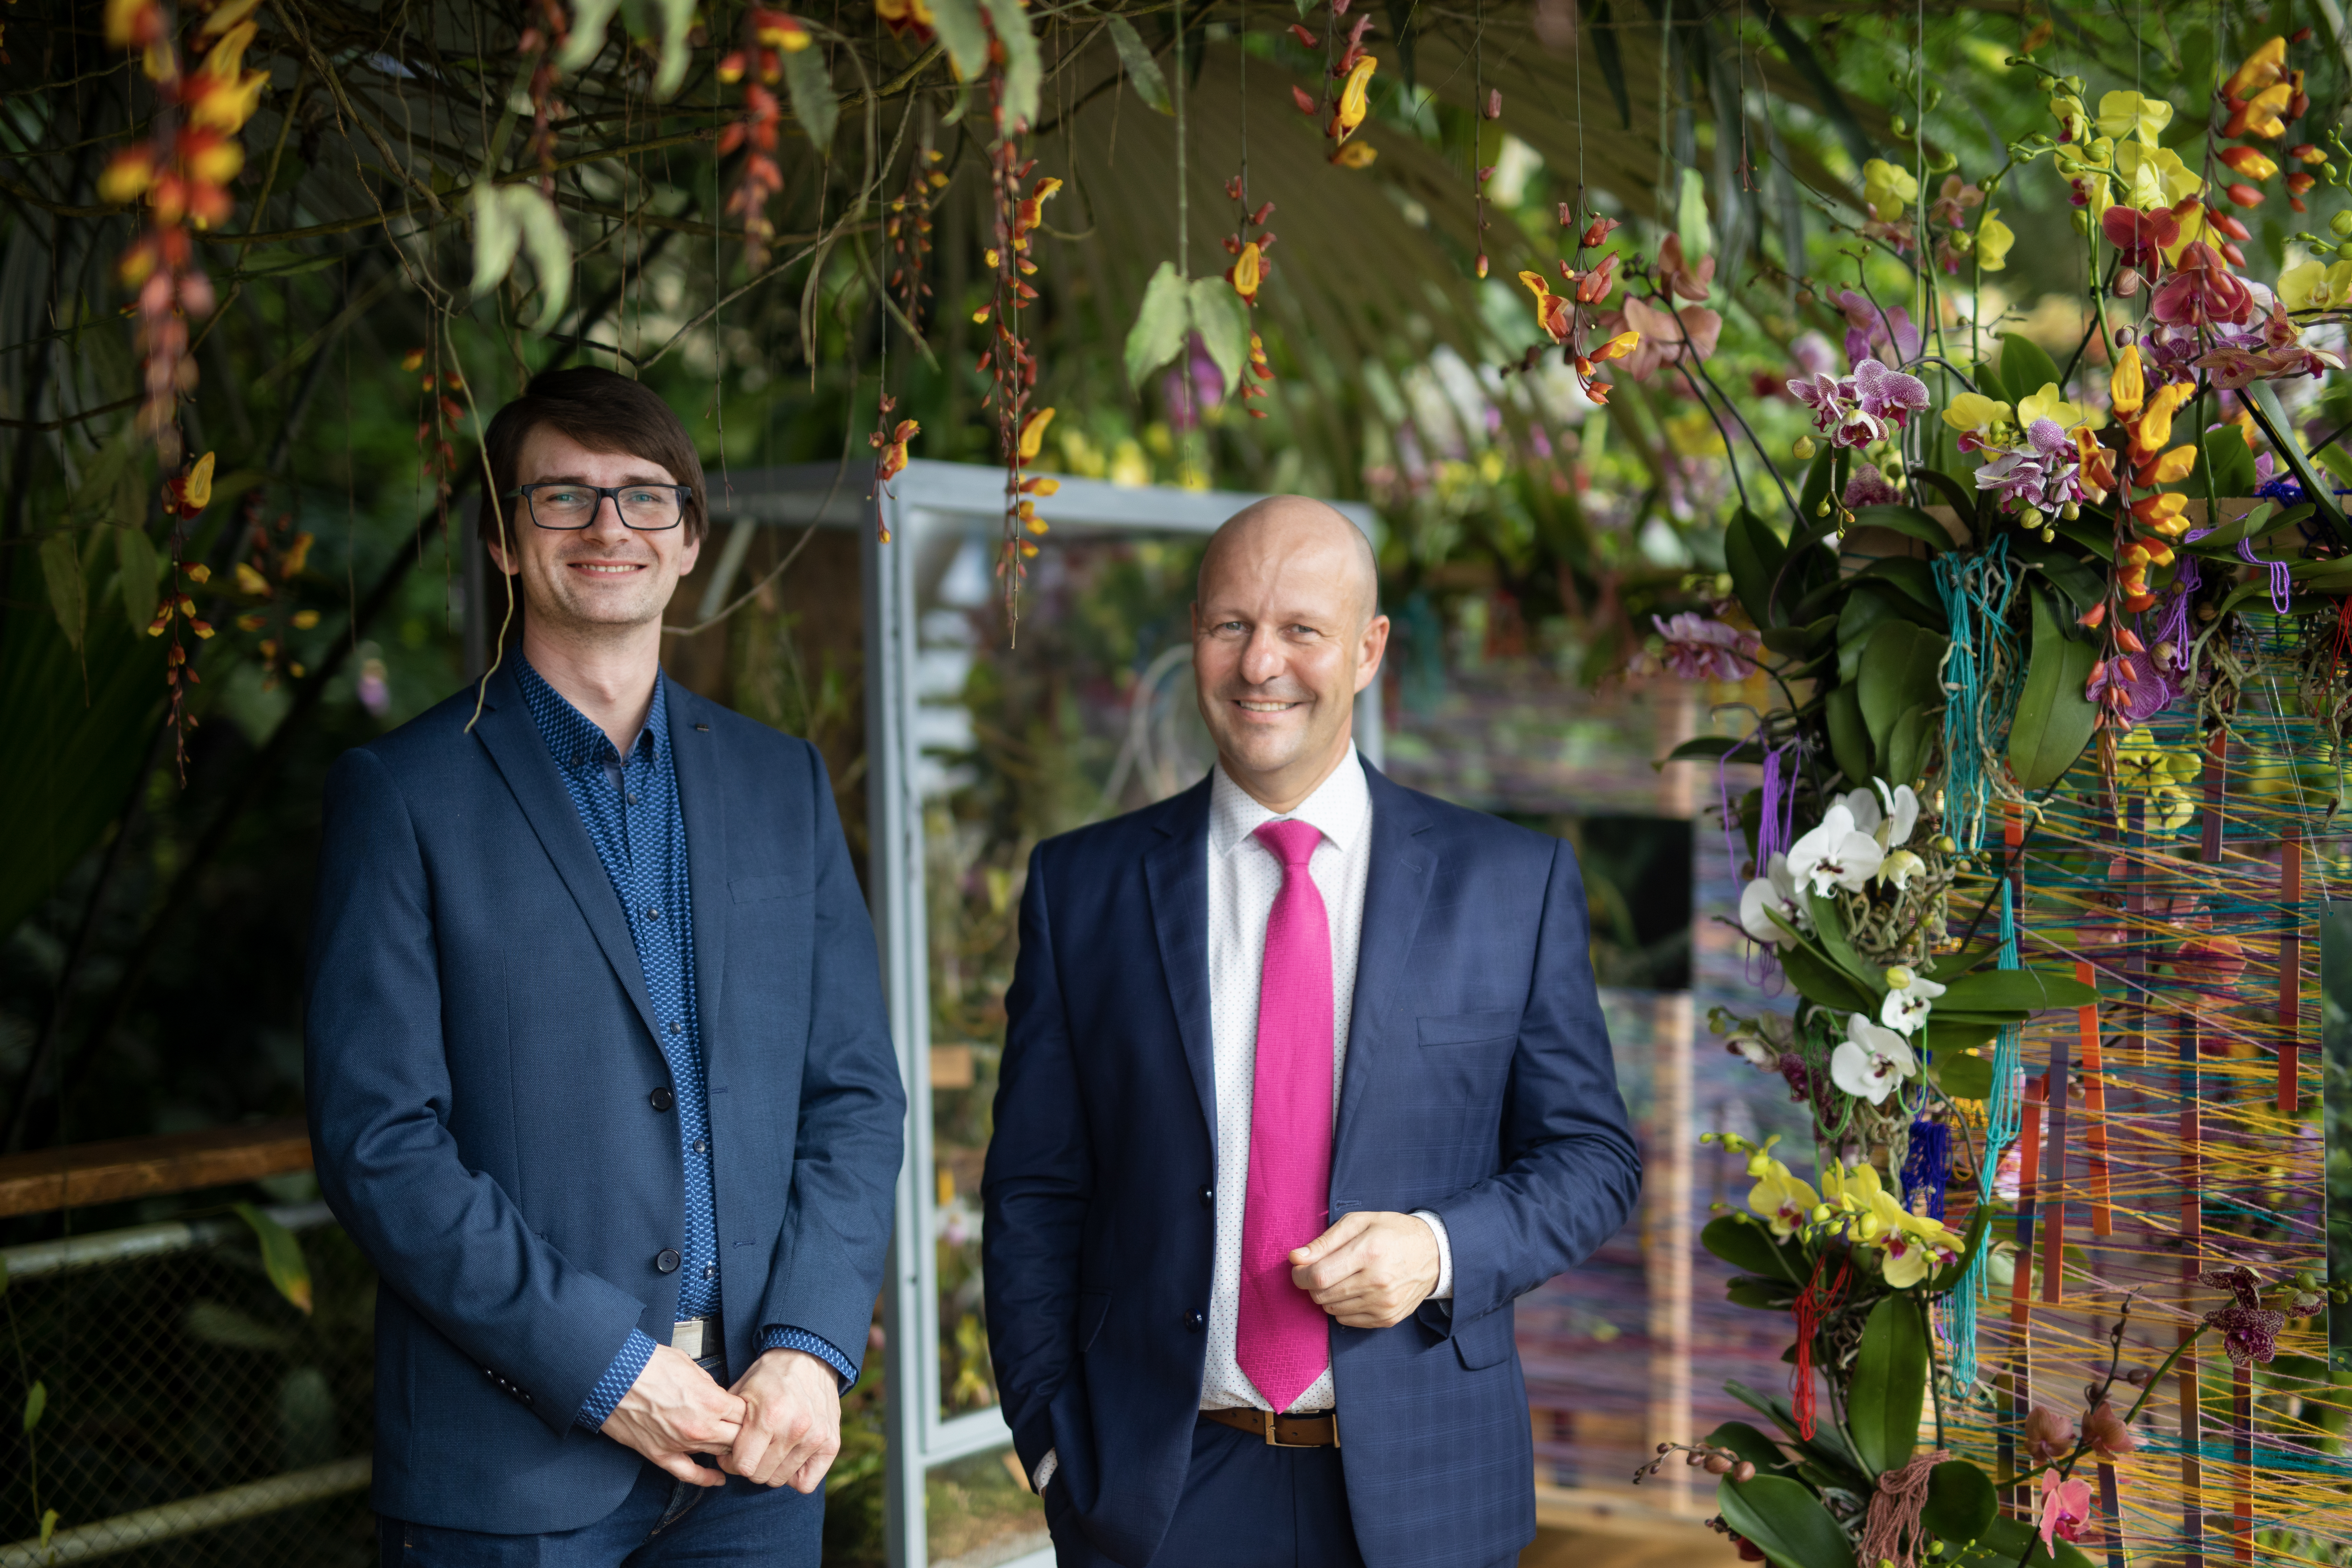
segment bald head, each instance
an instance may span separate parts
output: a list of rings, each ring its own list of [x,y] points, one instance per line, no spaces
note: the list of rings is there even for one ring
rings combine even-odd
[[[1351,521],[1327,503],[1302,496],[1278,495],[1257,500],[1228,519],[1213,534],[1201,563],[1196,593],[1205,602],[1213,573],[1229,569],[1253,574],[1286,565],[1326,573],[1345,595],[1355,615],[1353,626],[1360,629],[1378,610],[1377,561],[1370,541]]]
[[[1304,800],[1349,753],[1354,698],[1376,678],[1389,626],[1379,614],[1376,562],[1368,540],[1346,517],[1318,500],[1285,495],[1259,501],[1229,519],[1211,540],[1200,570],[1194,616],[1194,668],[1199,705],[1226,774],[1268,809],[1284,814]]]

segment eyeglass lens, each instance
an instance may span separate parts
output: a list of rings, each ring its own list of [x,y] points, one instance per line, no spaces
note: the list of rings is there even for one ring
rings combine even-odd
[[[591,487],[550,486],[532,489],[530,495],[534,521],[543,527],[575,529],[588,527],[601,501],[600,491]],[[639,530],[660,530],[677,525],[682,514],[677,491],[663,487],[621,488],[615,496],[624,524]]]

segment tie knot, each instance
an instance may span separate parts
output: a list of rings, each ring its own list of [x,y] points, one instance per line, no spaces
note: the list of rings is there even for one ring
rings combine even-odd
[[[1255,830],[1254,836],[1279,858],[1287,869],[1306,868],[1323,836],[1320,830],[1309,823],[1295,819],[1268,821]]]

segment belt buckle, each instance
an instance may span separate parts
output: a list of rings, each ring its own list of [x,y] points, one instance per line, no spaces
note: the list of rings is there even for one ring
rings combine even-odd
[[[1267,1446],[1281,1448],[1310,1448],[1323,1446],[1316,1443],[1285,1443],[1276,1435],[1278,1423],[1282,1418],[1280,1413],[1268,1410],[1264,1412],[1264,1440]],[[1332,1441],[1330,1446],[1336,1449],[1339,1447],[1336,1411],[1319,1413],[1330,1419],[1332,1424]]]

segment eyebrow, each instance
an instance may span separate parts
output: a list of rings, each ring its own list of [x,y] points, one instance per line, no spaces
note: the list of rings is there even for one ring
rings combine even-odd
[[[628,475],[611,487],[594,487],[594,481],[584,476],[574,474],[545,475],[525,482],[531,484],[562,483],[596,488],[625,488],[635,485],[679,487],[681,482],[675,479],[649,475]]]

